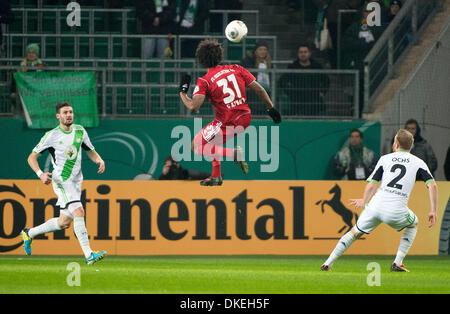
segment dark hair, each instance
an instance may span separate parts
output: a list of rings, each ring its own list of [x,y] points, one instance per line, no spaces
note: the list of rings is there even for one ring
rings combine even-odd
[[[201,66],[205,68],[211,68],[215,67],[221,63],[223,59],[223,48],[221,44],[216,40],[209,40],[207,39],[200,42],[196,50],[196,56]]]
[[[415,124],[417,129],[419,126],[418,121],[414,119],[408,119],[405,123],[405,127],[410,124]]]
[[[360,136],[362,140],[363,138],[363,134],[359,129],[355,128],[350,131],[350,135],[355,132],[357,132]]]
[[[303,42],[305,43],[300,43],[297,47],[297,52],[301,47],[305,47],[308,48],[309,51],[311,51],[311,45],[310,47],[309,43]]]
[[[60,102],[62,103],[58,103],[56,106],[56,113],[59,113],[61,108],[68,106],[72,106],[69,103],[65,102]]]

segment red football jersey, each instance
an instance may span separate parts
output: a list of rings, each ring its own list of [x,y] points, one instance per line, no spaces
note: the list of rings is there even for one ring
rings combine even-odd
[[[245,113],[251,112],[246,101],[246,87],[256,79],[249,71],[239,65],[218,65],[217,67],[209,69],[208,73],[202,77],[198,78],[196,86],[192,96],[200,94],[204,95],[208,98],[215,109],[216,115],[216,119],[224,123],[232,120],[236,117]]]

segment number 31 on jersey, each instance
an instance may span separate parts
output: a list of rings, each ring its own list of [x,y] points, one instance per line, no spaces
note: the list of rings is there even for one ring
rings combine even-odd
[[[242,104],[245,103],[245,98],[243,98],[238,83],[234,74],[231,74],[226,77],[218,81],[217,80],[217,85],[222,88],[223,94],[228,96],[226,96],[223,101],[226,104],[228,108],[232,108]],[[233,88],[229,87],[229,82],[231,82]]]

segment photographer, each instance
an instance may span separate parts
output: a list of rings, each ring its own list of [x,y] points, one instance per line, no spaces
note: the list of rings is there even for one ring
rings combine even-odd
[[[162,173],[159,178],[159,180],[202,180],[207,178],[211,174],[202,172],[197,170],[193,170],[183,169],[177,161],[172,158],[172,155],[165,158],[165,163],[163,167]]]

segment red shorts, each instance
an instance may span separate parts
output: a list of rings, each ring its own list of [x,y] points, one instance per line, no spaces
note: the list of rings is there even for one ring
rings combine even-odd
[[[210,143],[216,145],[220,145],[235,137],[238,134],[244,132],[246,128],[250,125],[251,119],[251,113],[244,113],[233,120],[225,123],[220,122],[219,120],[215,119],[203,128],[194,138],[193,142],[198,145],[202,145],[206,143]]]

